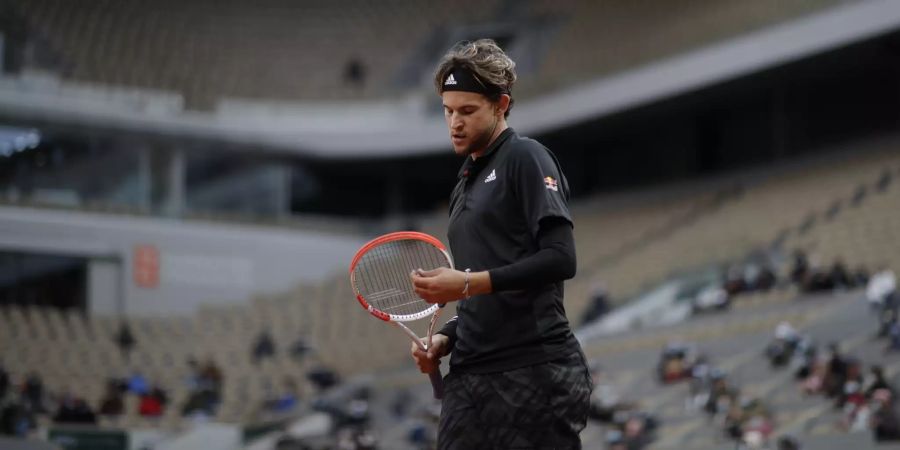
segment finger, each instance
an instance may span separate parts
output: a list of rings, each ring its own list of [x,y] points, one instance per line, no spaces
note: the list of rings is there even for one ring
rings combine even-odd
[[[436,303],[440,301],[437,293],[430,289],[418,289],[414,291],[420,298],[428,303]]]
[[[438,275],[446,268],[440,267],[435,269],[430,270],[426,270],[418,269],[418,273],[420,277],[433,277]]]
[[[429,287],[433,283],[427,278],[426,278],[419,276],[415,276],[412,280],[414,287],[419,288],[424,288],[422,289]]]

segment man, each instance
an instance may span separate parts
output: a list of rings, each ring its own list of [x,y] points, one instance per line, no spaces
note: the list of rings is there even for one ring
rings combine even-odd
[[[459,43],[444,56],[435,75],[435,85],[442,99],[453,150],[465,159],[450,201],[449,243],[457,269],[416,270],[411,276],[416,292],[429,303],[443,303],[459,300],[456,316],[435,334],[426,353],[413,346],[412,353],[420,370],[427,373],[438,367],[440,358],[450,353],[450,372],[446,378],[438,440],[439,449],[510,448],[581,448],[579,434],[586,424],[592,382],[581,348],[571,331],[563,306],[563,281],[574,276],[576,263],[571,219],[567,206],[568,186],[554,155],[539,142],[519,136],[506,123],[513,102],[509,92],[516,80],[515,63],[490,39]]]

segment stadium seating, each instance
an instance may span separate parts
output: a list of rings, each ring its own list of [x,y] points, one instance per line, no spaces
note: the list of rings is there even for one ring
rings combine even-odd
[[[660,3],[571,1],[565,2],[543,0],[532,2],[534,11],[550,15],[562,16],[567,20],[546,55],[537,77],[523,79],[521,92],[525,94],[586,81],[636,67],[728,38],[754,31],[765,26],[779,23],[839,3],[835,0],[819,2],[770,0],[751,2],[736,0],[719,1],[699,0]],[[632,33],[638,25],[655,31],[643,35]]]
[[[413,86],[399,86],[399,73],[429,43],[458,26],[490,23],[503,24],[512,12],[501,1],[425,2],[398,0],[385,3],[312,1],[301,4],[284,0],[268,0],[264,2],[214,1],[178,2],[169,0],[139,1],[134,0],[73,2],[57,0],[14,0],[10,3],[42,42],[46,42],[62,57],[58,72],[66,79],[92,84],[135,87],[181,92],[188,108],[210,110],[221,97],[277,101],[384,97]],[[610,2],[537,0],[516,5],[515,17],[525,17],[535,23],[556,23],[533,74],[522,78],[518,93],[526,97],[550,89],[615,73],[836,4],[839,0],[812,2],[803,0],[750,2],[697,0],[648,6],[632,2]],[[347,62],[359,59],[366,73],[366,82],[359,87],[344,81]],[[637,22],[655,32],[651,34],[630,33]],[[430,69],[420,68],[425,75]]]
[[[4,364],[17,378],[33,371],[40,373],[51,392],[79,392],[93,404],[99,403],[106,377],[125,377],[135,367],[168,390],[172,405],[161,420],[142,419],[132,407],[122,423],[179,426],[179,407],[188,393],[183,381],[189,374],[187,359],[214,359],[225,371],[224,401],[216,416],[218,420],[239,422],[253,420],[256,405],[265,397],[267,385],[277,386],[285,376],[297,376],[320,363],[345,375],[389,369],[407,361],[407,337],[369,316],[358,307],[343,272],[322,283],[298,286],[285,295],[257,298],[248,306],[205,307],[190,318],[149,317],[128,319],[138,345],[127,362],[113,341],[120,322],[113,318],[84,317],[80,313],[41,308],[5,307],[0,314],[0,354]],[[584,266],[597,269],[583,271],[567,291],[567,309],[572,318],[578,317],[586,304],[588,284],[597,277],[608,280],[617,299],[649,282],[659,281],[675,269],[737,259],[756,246],[769,245],[779,233],[788,230],[784,246],[811,248],[824,262],[840,256],[851,266],[887,263],[898,268],[900,216],[896,207],[900,194],[896,181],[877,189],[877,185],[887,172],[900,177],[900,154],[891,148],[832,158],[782,170],[745,185],[741,195],[722,197],[708,190],[665,201],[665,207],[640,197],[631,204],[588,202],[575,206],[579,255]],[[260,330],[269,329],[277,345],[277,355],[257,366],[251,363],[250,350]],[[864,200],[799,232],[809,214],[823,215],[838,199],[849,204],[862,184],[871,192]],[[316,349],[300,364],[288,356],[288,347],[301,335]],[[302,390],[310,394],[312,386],[304,383]],[[650,238],[650,245],[637,245]]]
[[[860,184],[874,185],[885,170],[896,170],[900,162],[900,155],[892,148],[881,148],[862,154],[827,158],[815,164],[784,168],[779,172],[747,180],[740,196],[732,197],[694,219],[689,226],[679,227],[663,237],[620,257],[609,259],[600,267],[580,266],[582,270],[567,292],[567,309],[573,317],[578,317],[585,307],[591,282],[598,279],[605,281],[614,298],[625,299],[679,271],[732,261],[745,257],[753,250],[767,247],[782,233],[789,237],[783,244],[788,251],[798,247],[815,249],[830,266],[834,257],[841,256],[852,267],[864,264],[870,268],[882,262],[892,261],[896,268],[896,251],[889,257],[890,247],[878,244],[891,241],[892,209],[885,206],[892,201],[889,195],[865,201],[867,210],[870,201],[879,216],[871,218],[871,229],[864,228],[865,215],[849,208],[823,227],[817,226],[813,234],[801,234],[800,230],[809,217],[823,215],[838,199],[849,203]],[[587,227],[579,225],[579,262],[591,261],[593,252],[603,253],[603,242],[628,242],[628,233],[614,228],[605,233],[602,225]],[[832,229],[840,229],[855,226],[854,230],[843,231],[844,235],[852,234],[856,242],[842,244],[822,235]],[[620,218],[614,213],[604,217],[600,213],[594,220],[606,224],[629,220],[627,214]],[[647,225],[635,222],[636,230],[648,226],[664,226],[667,219],[661,215]],[[883,230],[881,235],[873,235],[873,229]],[[881,251],[872,251],[873,247],[881,247]]]
[[[206,1],[188,3],[163,0],[148,2],[130,0],[114,1],[69,2],[54,0],[12,1],[34,31],[44,38],[64,56],[65,78],[83,82],[170,90],[183,93],[188,108],[211,109],[219,97],[259,98],[271,100],[365,98],[384,94],[392,89],[392,77],[423,39],[444,21],[465,16],[472,20],[484,20],[494,8],[496,0],[428,4],[412,1],[397,1],[379,4],[319,1],[299,3],[281,0],[249,3]],[[366,80],[361,86],[348,85],[344,78],[345,65],[353,58],[358,58],[364,67]]]

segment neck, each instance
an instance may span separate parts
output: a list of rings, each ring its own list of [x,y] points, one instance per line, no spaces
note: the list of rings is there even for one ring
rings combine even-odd
[[[484,154],[484,153],[491,145],[497,138],[500,134],[508,128],[505,118],[500,118],[494,125],[491,133],[489,138],[484,146],[479,150],[471,153],[470,155],[473,161]]]

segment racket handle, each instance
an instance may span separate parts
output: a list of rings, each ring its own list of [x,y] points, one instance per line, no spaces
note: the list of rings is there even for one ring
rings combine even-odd
[[[434,398],[439,400],[443,398],[444,393],[444,389],[442,376],[439,368],[433,372],[429,373],[430,380],[433,388],[433,392]]]

